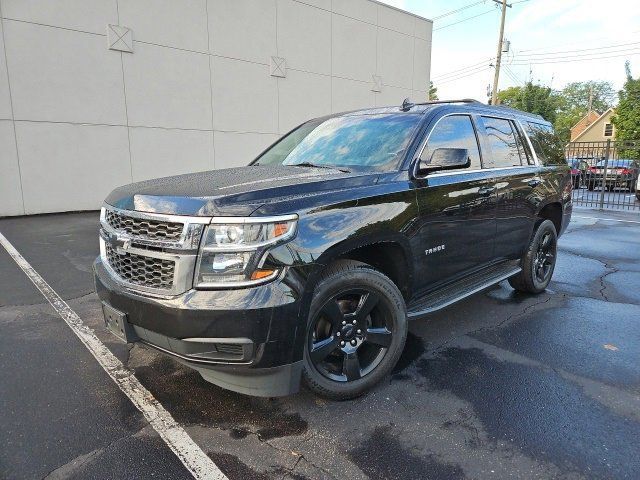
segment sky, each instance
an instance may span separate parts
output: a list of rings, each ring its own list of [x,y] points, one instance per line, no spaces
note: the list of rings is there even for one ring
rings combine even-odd
[[[529,79],[559,89],[571,81],[603,80],[612,82],[616,90],[621,88],[625,79],[624,62],[631,60],[632,72],[635,77],[640,76],[640,0],[507,0],[513,6],[507,10],[504,38],[510,41],[510,53],[504,54],[499,83],[500,89],[522,84]],[[493,81],[495,59],[500,19],[500,9],[492,0],[380,0],[383,2],[433,20],[431,79],[437,88],[440,99],[471,98],[486,101],[488,87]],[[444,15],[458,9],[462,11]]]

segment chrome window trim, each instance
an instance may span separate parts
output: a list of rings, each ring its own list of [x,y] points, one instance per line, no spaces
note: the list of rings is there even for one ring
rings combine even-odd
[[[454,175],[460,175],[473,173],[486,172],[497,172],[502,170],[527,169],[531,169],[537,167],[536,165],[520,165],[522,166],[500,167],[488,168],[484,169],[462,170],[435,172],[430,174],[426,177],[420,177],[423,178],[428,178],[445,176]]]
[[[413,160],[412,175],[417,179],[427,178],[418,175],[418,168],[422,154],[427,145],[430,138],[437,125],[444,119],[451,116],[468,116],[474,129],[474,133],[476,137],[476,141],[478,145],[478,150],[480,157],[481,165],[482,163],[482,152],[478,136],[478,132],[473,117],[473,113],[469,112],[453,112],[444,115],[437,120],[429,132],[426,138],[422,142],[417,155]],[[465,172],[469,172],[472,170],[465,170]],[[433,176],[431,174],[427,176]]]
[[[529,137],[528,133],[524,125],[520,119],[516,119],[517,124],[520,126],[520,130],[521,130],[526,140],[530,150],[533,156],[535,166],[540,166],[540,163],[536,152]]]
[[[508,118],[491,115],[483,115],[480,113],[474,113],[478,116],[487,116],[504,120],[516,122],[520,127],[534,159],[534,165],[525,165],[505,167],[499,167],[475,169],[464,169],[453,171],[436,172],[423,176],[418,175],[418,170],[419,160],[433,132],[440,121],[449,116],[460,116],[462,115],[470,117],[475,129],[477,125],[473,121],[473,112],[453,112],[442,116],[438,119],[418,150],[419,152],[413,161],[412,173],[414,178],[419,179],[424,179],[428,177],[454,175],[458,175],[481,172],[491,172],[509,169],[540,167],[540,162],[526,130],[521,120],[516,118]]]

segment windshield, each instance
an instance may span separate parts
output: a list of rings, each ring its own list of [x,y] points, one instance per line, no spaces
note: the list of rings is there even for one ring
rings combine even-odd
[[[298,165],[373,169],[381,171],[386,171],[395,168],[402,157],[422,116],[414,114],[399,114],[355,115],[336,117],[325,120],[315,120],[304,124],[289,134],[260,156],[253,165]]]

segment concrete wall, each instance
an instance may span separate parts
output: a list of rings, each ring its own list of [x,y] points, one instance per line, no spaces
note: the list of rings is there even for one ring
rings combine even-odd
[[[426,99],[429,77],[432,22],[368,0],[0,0],[0,216],[98,208],[106,194],[115,186],[154,177],[247,164],[260,151],[298,123],[310,117],[360,107],[399,104],[403,98]],[[120,41],[108,24],[121,34],[128,27],[131,34]],[[133,53],[110,49],[110,44],[117,48],[132,46]],[[284,59],[286,67],[277,72],[273,64]]]

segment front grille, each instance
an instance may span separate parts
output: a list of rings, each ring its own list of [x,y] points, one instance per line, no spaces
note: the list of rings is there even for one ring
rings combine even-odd
[[[185,224],[179,223],[169,222],[132,217],[116,211],[106,209],[105,216],[106,223],[119,232],[125,233],[134,237],[151,240],[179,242]]]
[[[148,257],[126,252],[121,253],[115,250],[111,245],[107,244],[105,247],[107,260],[109,265],[118,276],[128,283],[145,287],[157,289],[164,289],[168,290],[172,288],[175,268],[175,263],[170,260]]]

